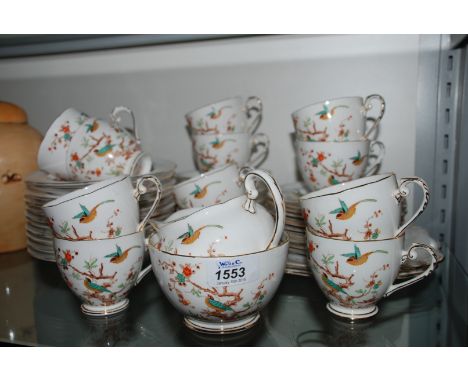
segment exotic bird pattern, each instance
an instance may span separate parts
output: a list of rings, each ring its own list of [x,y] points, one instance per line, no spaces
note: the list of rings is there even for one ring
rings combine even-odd
[[[188,231],[178,237],[182,244],[187,245],[191,244],[198,240],[201,234],[202,230],[206,228],[213,227],[221,229],[225,228],[224,227],[220,225],[205,225],[195,230],[194,230],[190,224],[188,224]]]
[[[223,106],[216,112],[215,108],[211,108],[213,109],[206,115],[211,119],[213,120],[218,119],[222,116],[224,108],[225,109],[231,108],[231,106]]]
[[[323,109],[315,114],[322,120],[330,120],[335,114],[337,109],[342,108],[348,108],[348,106],[344,105],[339,105],[334,107],[330,109],[329,106],[328,102],[323,104]]]
[[[91,222],[95,219],[97,215],[97,208],[106,203],[116,202],[114,201],[116,200],[106,200],[94,206],[90,211],[85,205],[84,205],[80,203],[81,212],[72,217],[74,218],[72,219],[79,219],[79,223],[86,224]]]
[[[210,185],[217,184],[221,183],[221,181],[215,181],[207,184],[201,188],[199,185],[195,184],[195,190],[190,193],[190,195],[193,195],[195,199],[202,199],[206,196],[208,192],[208,188]]]
[[[93,282],[92,282],[90,278],[86,277],[83,283],[86,288],[91,291],[97,293],[112,293],[110,290],[104,287]]]
[[[341,220],[347,220],[351,218],[355,215],[357,208],[357,207],[360,203],[367,202],[377,202],[377,200],[375,199],[364,199],[357,202],[353,204],[348,207],[346,203],[340,199],[339,198],[340,207],[334,210],[330,211],[330,214],[334,214],[336,215],[336,219]]]
[[[110,258],[110,262],[115,264],[119,264],[121,263],[127,258],[130,251],[131,250],[135,248],[140,248],[139,244],[138,246],[133,246],[123,251],[122,250],[120,246],[116,245],[116,251],[110,254],[105,256],[105,258]]]
[[[370,256],[373,254],[378,253],[383,253],[388,254],[388,252],[383,250],[378,250],[367,252],[363,254],[361,254],[361,252],[358,246],[354,244],[354,252],[340,255],[347,258],[346,262],[351,265],[354,266],[359,266],[365,264]]]
[[[359,150],[358,153],[354,156],[350,158],[348,158],[352,160],[352,164],[356,166],[357,166],[361,165],[367,156],[368,155],[361,155],[361,153]]]
[[[342,293],[346,295],[348,295],[348,293],[341,287],[332,280],[328,278],[328,276],[324,273],[322,273],[321,279],[325,286],[329,289],[333,291],[337,291]]]
[[[224,146],[226,142],[235,142],[235,140],[233,139],[227,139],[221,140],[217,137],[216,136],[215,140],[210,142],[212,148],[216,149],[220,149]]]

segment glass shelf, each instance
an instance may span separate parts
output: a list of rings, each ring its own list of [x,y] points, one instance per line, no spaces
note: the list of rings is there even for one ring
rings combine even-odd
[[[183,325],[182,318],[163,296],[153,274],[148,275],[130,294],[130,308],[122,314],[108,318],[87,318],[80,312],[80,302],[65,286],[54,263],[42,262],[32,258],[24,251],[0,255],[0,341],[5,344],[52,346],[297,346],[425,346],[468,345],[466,312],[460,312],[460,304],[451,304],[442,286],[442,277],[447,261],[438,269],[435,275],[382,301],[379,306],[380,310],[378,316],[359,322],[352,323],[334,317],[325,308],[325,299],[312,278],[285,275],[276,297],[262,313],[262,318],[257,326],[247,332],[224,336],[204,335],[192,332]],[[466,280],[464,285],[458,285],[466,290]]]

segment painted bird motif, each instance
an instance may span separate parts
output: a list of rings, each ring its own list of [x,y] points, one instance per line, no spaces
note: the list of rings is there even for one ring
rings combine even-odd
[[[99,149],[95,149],[94,152],[96,156],[101,157],[102,157],[110,153],[115,145],[116,144],[106,144],[105,146]]]
[[[178,237],[178,239],[182,239],[182,244],[188,245],[194,243],[200,236],[202,230],[209,227],[214,227],[218,228],[223,229],[223,226],[219,225],[206,225],[201,227],[194,231],[190,224],[188,224],[188,231]]]
[[[335,177],[334,175],[330,175],[327,180],[328,180],[328,184],[331,185],[336,185],[340,183]]]
[[[98,207],[106,203],[114,202],[114,200],[106,200],[94,206],[91,210],[88,210],[86,206],[79,204],[82,211],[74,216],[73,215],[73,219],[79,219],[79,223],[86,224],[91,222],[95,219],[97,215],[97,211]]]
[[[336,106],[330,109],[329,108],[328,103],[324,103],[326,104],[323,104],[323,109],[315,114],[318,115],[321,120],[330,120],[333,116],[338,108],[348,108],[348,106],[344,105],[342,105]]]
[[[336,214],[336,219],[343,220],[347,220],[354,216],[356,212],[357,207],[360,203],[367,202],[377,202],[377,200],[373,199],[364,199],[357,202],[348,207],[346,203],[340,199],[339,198],[340,206],[340,207],[334,210],[330,211],[330,214]]]
[[[222,106],[218,111],[217,113],[214,108],[206,115],[209,117],[214,120],[220,118],[222,114],[223,110],[224,109],[231,108],[231,106]]]
[[[91,124],[87,124],[86,127],[87,127],[86,131],[87,133],[94,132],[99,128],[99,124],[96,120]]]
[[[193,195],[195,199],[200,199],[204,198],[207,194],[208,190],[208,186],[215,184],[221,183],[221,181],[217,181],[209,183],[202,188],[196,184],[195,185],[195,190],[190,193],[190,195]]]
[[[354,156],[348,159],[351,159],[353,165],[357,166],[361,165],[364,160],[367,156],[368,155],[361,155],[360,151],[358,151],[358,153]]]
[[[208,294],[206,298],[205,299],[205,303],[209,308],[213,309],[218,312],[223,313],[227,311],[233,311],[233,310],[230,306],[226,305],[221,302],[214,299],[212,295]]]
[[[210,143],[214,149],[221,149],[224,145],[227,142],[232,141],[230,142],[235,142],[235,140],[233,139],[227,139],[220,141],[218,137],[216,137],[216,139]]]
[[[325,273],[322,273],[322,275],[321,279],[327,288],[331,289],[331,290],[340,292],[346,295],[348,295],[348,293],[341,287],[330,279],[328,277]]]
[[[140,246],[133,246],[123,251],[122,250],[120,246],[116,245],[116,252],[114,252],[110,254],[105,256],[107,258],[111,258],[110,261],[111,263],[118,264],[122,263],[128,256],[130,250],[136,248],[140,248]]]
[[[367,261],[369,256],[375,253],[383,253],[387,254],[389,252],[382,250],[378,250],[367,252],[363,254],[361,254],[361,252],[357,245],[354,245],[354,252],[352,253],[342,254],[342,256],[349,258],[345,261],[349,264],[355,266],[359,266],[365,264]]]
[[[85,278],[84,282],[83,282],[85,287],[91,291],[94,292],[101,293],[105,292],[108,293],[112,293],[111,291],[104,287],[100,285],[93,283],[89,278]]]

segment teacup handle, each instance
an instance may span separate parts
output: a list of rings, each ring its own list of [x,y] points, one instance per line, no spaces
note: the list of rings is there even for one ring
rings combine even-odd
[[[267,172],[260,170],[253,170],[246,175],[244,183],[247,194],[247,199],[243,206],[245,210],[251,213],[255,213],[255,200],[258,196],[258,191],[255,185],[255,177],[257,177],[264,182],[272,195],[274,200],[276,215],[276,220],[273,234],[269,244],[266,249],[272,248],[278,245],[282,237],[285,225],[285,205],[283,196],[281,191],[275,180]]]
[[[394,237],[398,237],[418,216],[422,214],[422,213],[428,205],[430,192],[428,187],[425,181],[418,177],[407,177],[401,179],[398,190],[393,194],[399,204],[401,202],[402,198],[406,198],[410,194],[409,189],[405,186],[409,183],[414,183],[422,189],[423,193],[423,199],[419,207],[412,217],[398,229],[395,233]]]
[[[377,94],[372,94],[374,95],[370,95],[365,99],[364,106],[365,113],[367,116],[367,112],[371,109],[372,109],[372,100],[376,99],[379,101],[380,105],[380,111],[379,116],[375,119],[374,123],[368,130],[364,135],[364,138],[367,139],[372,131],[380,124],[380,122],[384,115],[385,111],[386,105],[385,101],[383,97]]]
[[[152,268],[152,264],[151,264],[141,271],[140,272],[137,277],[134,284],[135,285],[139,284],[144,277],[150,272]],[[149,239],[147,238],[145,238],[145,252],[148,247],[149,241]]]
[[[385,154],[385,145],[380,141],[372,141],[370,144],[369,153],[369,157],[371,154],[376,156],[377,157],[374,164],[367,170],[365,172],[365,176],[367,176],[374,175],[383,161]],[[376,146],[379,149],[375,150]],[[375,151],[377,151],[376,155]]]
[[[245,106],[248,126],[247,127],[247,133],[254,134],[261,124],[263,111],[263,106],[262,102],[260,98],[255,96],[250,96],[246,101]]]
[[[409,259],[413,259],[417,257],[412,255],[412,251],[418,248],[425,249],[431,256],[431,263],[428,267],[423,273],[412,278],[406,281],[402,282],[398,284],[392,284],[387,291],[382,297],[387,297],[399,290],[416,283],[417,282],[430,275],[434,270],[436,266],[437,262],[437,258],[435,250],[430,246],[425,244],[419,243],[415,243],[417,244],[412,244],[408,251],[403,252],[401,260],[401,265]]]
[[[112,121],[113,125],[119,125],[121,121],[121,116],[120,118],[119,114],[125,113],[130,115],[132,121],[131,132],[139,142],[140,140],[136,127],[135,118],[133,111],[129,108],[125,106],[116,106],[113,110],[110,116],[110,117]]]
[[[134,196],[138,201],[142,195],[149,191],[144,185],[144,182],[148,181],[152,183],[156,186],[156,196],[152,206],[147,214],[137,227],[138,232],[143,230],[148,221],[151,217],[159,203],[161,198],[161,194],[162,186],[158,178],[152,175],[148,175],[142,177],[138,179],[134,192]]]
[[[268,155],[270,142],[268,136],[263,133],[257,133],[250,138],[250,149],[252,154],[253,148],[257,148],[258,151],[253,155],[251,157],[246,166],[253,167],[257,167],[263,163],[266,159]]]

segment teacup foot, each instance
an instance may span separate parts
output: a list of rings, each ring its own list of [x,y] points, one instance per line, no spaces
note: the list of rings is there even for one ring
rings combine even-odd
[[[351,320],[356,320],[368,318],[373,316],[378,313],[378,307],[374,305],[364,308],[348,308],[335,304],[327,303],[326,308],[332,313],[340,317],[347,318]]]
[[[121,312],[128,308],[129,303],[129,299],[125,299],[115,304],[104,306],[95,306],[87,304],[81,304],[81,311],[88,316],[99,317],[107,316],[116,314]]]
[[[199,332],[203,333],[216,334],[227,334],[238,333],[247,330],[251,328],[257,323],[260,318],[260,314],[257,313],[236,321],[222,322],[212,322],[200,320],[190,317],[184,316],[184,324],[190,329]]]

